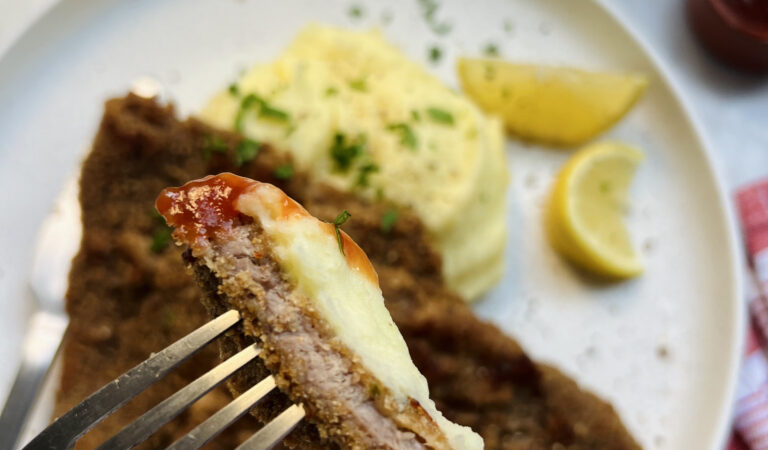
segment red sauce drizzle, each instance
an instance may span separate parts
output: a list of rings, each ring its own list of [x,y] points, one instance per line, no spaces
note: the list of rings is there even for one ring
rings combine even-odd
[[[189,182],[181,187],[164,189],[156,200],[156,208],[165,218],[168,224],[175,228],[174,237],[188,245],[193,246],[213,237],[214,233],[227,232],[241,219],[241,213],[235,209],[235,201],[242,192],[257,182],[229,173],[223,173],[215,176],[210,176]]]

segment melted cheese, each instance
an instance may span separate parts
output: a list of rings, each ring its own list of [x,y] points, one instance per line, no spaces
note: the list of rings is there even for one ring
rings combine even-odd
[[[296,288],[310,300],[316,310],[327,322],[338,339],[359,358],[368,371],[387,387],[399,404],[405,409],[412,398],[416,400],[437,424],[455,449],[478,449],[483,447],[482,439],[469,428],[452,423],[443,417],[429,398],[427,381],[412,362],[406,344],[384,304],[384,300],[376,277],[370,274],[373,270],[365,254],[342,232],[344,254],[340,250],[333,225],[322,222],[313,217],[276,187],[267,184],[255,183],[236,199],[236,208],[242,213],[258,219],[272,244],[275,258]]]

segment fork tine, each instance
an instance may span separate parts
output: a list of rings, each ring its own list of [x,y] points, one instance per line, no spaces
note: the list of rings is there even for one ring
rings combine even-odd
[[[146,439],[163,425],[173,419],[206,393],[221,383],[233,373],[250,361],[257,357],[260,351],[256,344],[252,344],[201,376],[154,407],[120,431],[120,432],[98,447],[99,450],[122,449],[132,448]]]
[[[270,449],[279,442],[304,418],[305,414],[303,406],[299,405],[292,405],[243,443],[235,450],[266,450]]]
[[[124,404],[161,378],[240,320],[239,312],[230,310],[167,347],[111,382],[63,415],[25,446],[28,450],[71,448],[79,437]]]
[[[226,406],[170,446],[165,450],[195,450],[200,448],[224,430],[254,406],[270,392],[275,388],[275,381],[273,376],[269,376],[239,396]]]

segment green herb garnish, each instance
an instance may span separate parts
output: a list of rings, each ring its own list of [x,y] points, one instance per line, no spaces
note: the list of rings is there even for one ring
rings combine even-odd
[[[512,22],[508,20],[505,20],[503,24],[503,28],[506,33],[510,33],[514,30],[514,26]]]
[[[400,144],[405,146],[413,150],[417,149],[418,141],[416,135],[410,126],[406,123],[395,123],[397,124],[392,124],[387,127],[388,130],[399,133],[400,135]]]
[[[363,92],[367,91],[367,84],[365,78],[361,78],[359,79],[350,81],[349,83],[349,87],[354,90],[358,91]]]
[[[357,186],[366,187],[369,185],[369,178],[370,174],[379,171],[379,167],[374,163],[369,162],[361,166],[359,170],[358,177],[356,183]]]
[[[168,329],[170,329],[173,325],[175,321],[175,316],[172,310],[168,309],[167,308],[164,312],[163,321],[163,328]]]
[[[163,251],[168,245],[172,240],[172,229],[166,225],[163,225],[163,227],[156,230],[153,235],[150,250],[155,253],[159,253]]]
[[[439,47],[435,46],[434,46],[429,49],[429,58],[431,62],[435,64],[439,62],[442,56],[442,51]]]
[[[426,110],[430,118],[431,119],[436,122],[447,125],[454,125],[454,119],[453,115],[449,112],[439,108],[431,107]]]
[[[345,256],[342,239],[340,232],[340,226],[346,222],[352,215],[346,210],[344,210],[340,213],[339,213],[333,223],[334,229],[338,244],[340,252]]]
[[[237,167],[241,167],[245,163],[252,161],[258,153],[260,148],[259,143],[253,140],[246,138],[239,143],[236,148],[235,161]]]
[[[363,13],[363,11],[361,7],[357,5],[354,5],[349,8],[348,13],[349,16],[354,19],[358,19],[362,17]]]
[[[236,83],[232,83],[228,88],[229,93],[234,96],[239,96],[239,87]]]
[[[340,133],[336,133],[330,151],[331,156],[335,164],[335,169],[339,171],[348,171],[354,160],[364,152],[365,141],[364,137],[359,137],[353,142],[349,142],[344,134]]]
[[[382,215],[380,224],[380,228],[383,233],[388,233],[392,230],[398,219],[398,215],[397,211],[393,210],[389,210]]]
[[[235,118],[235,130],[242,133],[243,127],[243,121],[246,113],[252,109],[256,109],[260,118],[261,117],[286,122],[290,119],[290,115],[286,112],[271,105],[263,98],[253,93],[250,93],[241,100],[240,107]]]
[[[290,164],[284,164],[277,167],[274,172],[275,177],[281,180],[288,180],[293,176],[294,172],[293,166]]]
[[[161,224],[165,225],[166,223],[164,216],[156,209],[152,208],[150,212],[150,216],[156,221]]]
[[[282,110],[276,108],[265,102],[261,105],[259,116],[276,120],[281,121],[287,121],[290,119],[290,115],[286,112]]]
[[[203,146],[201,149],[203,156],[206,161],[210,159],[213,153],[226,153],[228,147],[225,141],[219,136],[209,134],[204,137]]]
[[[438,22],[436,18],[436,14],[440,6],[437,0],[418,0],[423,12],[425,22],[433,32],[439,35],[444,35],[451,31],[452,25],[446,22]]]
[[[416,110],[412,110],[411,113],[411,117],[413,121],[418,122],[419,122],[421,118],[420,113]]]
[[[488,43],[485,47],[483,51],[486,56],[491,57],[498,57],[499,55],[499,50],[497,46],[493,43]]]
[[[325,94],[327,97],[331,97],[337,95],[339,90],[334,87],[328,87],[325,92]]]
[[[249,94],[243,98],[240,103],[240,106],[236,114],[234,126],[235,130],[239,132],[243,132],[243,123],[245,115],[248,111],[256,105],[258,101],[258,97],[254,94]]]

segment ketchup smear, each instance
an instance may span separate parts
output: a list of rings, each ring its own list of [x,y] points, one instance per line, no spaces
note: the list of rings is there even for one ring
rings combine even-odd
[[[175,228],[174,237],[190,245],[194,245],[211,238],[217,233],[230,231],[234,225],[238,224],[244,216],[236,210],[234,204],[239,195],[257,182],[229,173],[224,173],[214,176],[210,176],[189,182],[181,187],[164,189],[156,200],[156,208],[165,218],[168,224]]]

